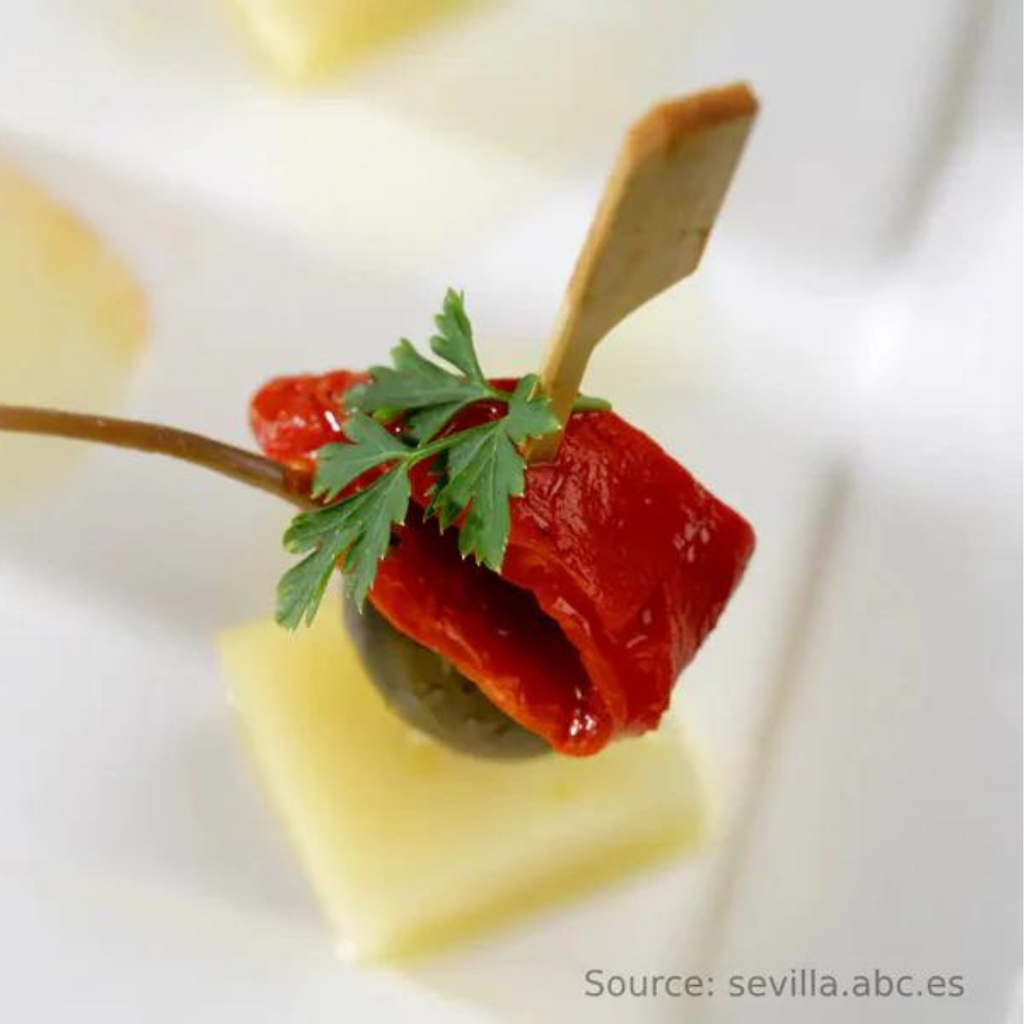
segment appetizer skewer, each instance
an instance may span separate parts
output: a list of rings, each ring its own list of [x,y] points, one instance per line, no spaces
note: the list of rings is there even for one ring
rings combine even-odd
[[[549,749],[576,756],[595,754],[614,738],[657,728],[677,677],[718,620],[753,551],[753,531],[739,515],[700,486],[683,467],[603,403],[578,397],[586,362],[600,339],[630,312],[695,269],[741,153],[757,105],[746,86],[732,86],[659,106],[633,126],[571,281],[542,373],[515,381],[487,379],[480,368],[461,295],[449,291],[431,345],[436,363],[404,341],[392,352],[393,366],[274,379],[257,392],[249,414],[265,457],[170,427],[17,406],[0,406],[0,430],[41,433],[102,442],[186,459],[277,495],[303,508],[285,535],[286,547],[305,556],[281,581],[277,620],[290,628],[313,618],[335,569],[341,568],[353,606],[372,605],[368,618],[347,615],[371,679],[401,717],[458,749],[489,757],[525,757]]]

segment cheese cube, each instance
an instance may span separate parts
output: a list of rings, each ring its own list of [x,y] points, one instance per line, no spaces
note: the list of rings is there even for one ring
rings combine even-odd
[[[413,30],[437,15],[458,5],[459,0],[298,0],[234,0],[234,7],[247,34],[256,48],[284,75],[293,79],[305,79],[330,72],[347,60],[363,54],[397,36]]]
[[[0,402],[75,409],[112,411],[120,402],[139,354],[143,351],[147,327],[146,300],[129,267],[74,213],[17,170],[0,161]],[[64,441],[5,434],[0,445],[0,504],[57,490],[63,484],[66,470],[89,449]]]
[[[527,762],[488,762],[457,754],[412,730],[390,712],[367,679],[341,623],[338,601],[326,602],[313,628],[290,635],[269,621],[223,632],[219,644],[234,702],[262,777],[346,951],[358,959],[377,959],[424,951],[477,928],[589,889],[689,847],[702,831],[702,801],[695,770],[677,734],[668,729],[641,739],[620,741],[592,759],[576,760],[552,754]]]

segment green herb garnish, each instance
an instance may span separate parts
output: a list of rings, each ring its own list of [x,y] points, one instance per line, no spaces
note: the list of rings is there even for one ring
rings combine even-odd
[[[422,355],[404,338],[392,351],[392,365],[370,368],[371,380],[345,396],[349,416],[344,430],[351,443],[332,443],[319,449],[312,496],[332,504],[295,516],[283,539],[287,550],[306,556],[283,576],[278,587],[277,622],[290,629],[312,621],[336,565],[345,574],[345,594],[362,606],[389,547],[392,528],[404,522],[411,496],[409,472],[419,462],[433,458],[434,484],[426,512],[444,531],[463,516],[459,529],[459,552],[498,572],[502,566],[510,528],[510,500],[525,490],[525,462],[518,445],[559,428],[546,398],[535,393],[536,376],[523,377],[511,393],[494,388],[482,372],[474,348],[472,329],[460,294],[449,289],[429,346],[445,366]],[[481,400],[505,404],[505,415],[491,422],[438,436],[459,411]],[[344,490],[366,472],[382,467],[386,470],[362,490],[335,501]],[[605,401],[581,397],[576,408],[588,410],[610,408]],[[403,428],[397,436],[384,425],[400,419]]]

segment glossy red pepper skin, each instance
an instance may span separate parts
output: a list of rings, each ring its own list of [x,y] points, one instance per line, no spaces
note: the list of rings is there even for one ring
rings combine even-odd
[[[674,681],[712,629],[740,579],[754,546],[754,532],[743,518],[704,489],[653,441],[612,412],[587,412],[572,416],[554,462],[529,468],[525,496],[512,502],[509,544],[500,576],[459,557],[453,531],[441,536],[435,524],[412,512],[380,570],[369,599],[394,627],[447,658],[505,712],[565,754],[584,756],[596,753],[617,735],[635,735],[655,728],[668,705]],[[456,426],[497,415],[500,410],[480,406],[467,412]],[[414,498],[423,508],[429,481],[424,471],[414,474]]]
[[[296,468],[309,470],[313,469],[315,452],[325,444],[344,440],[341,400],[349,388],[368,379],[367,375],[344,370],[319,375],[305,374],[274,378],[263,385],[250,402],[249,416],[251,429],[260,447],[268,457]]]

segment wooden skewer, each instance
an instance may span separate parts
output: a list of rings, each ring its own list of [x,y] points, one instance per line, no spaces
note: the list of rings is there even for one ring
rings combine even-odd
[[[631,126],[610,177],[568,287],[539,377],[539,389],[549,397],[563,427],[575,402],[590,355],[605,335],[631,312],[696,269],[734,173],[757,110],[757,100],[745,84],[735,84],[662,103]],[[527,444],[526,459],[531,463],[550,461],[558,451],[560,432]]]
[[[96,442],[140,451],[158,453],[197,465],[270,493],[302,508],[311,507],[309,473],[279,464],[260,455],[187,431],[162,425],[118,418],[33,407],[0,404],[0,431],[45,435]]]

